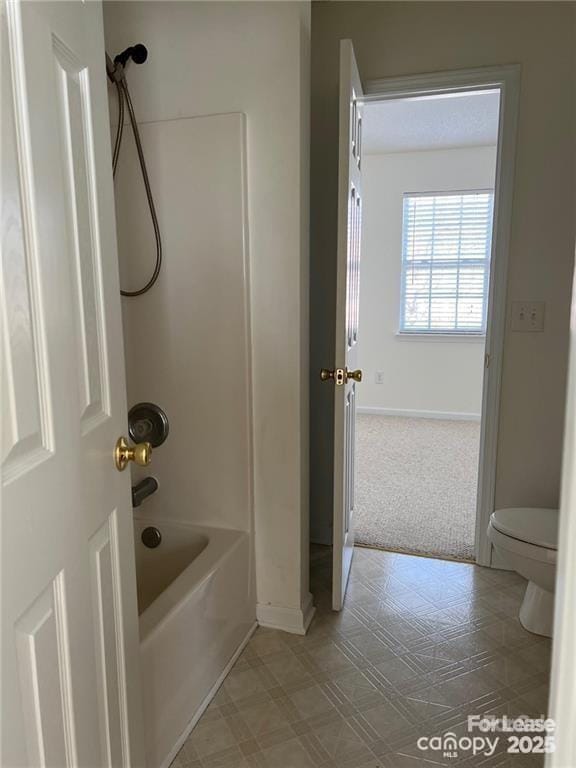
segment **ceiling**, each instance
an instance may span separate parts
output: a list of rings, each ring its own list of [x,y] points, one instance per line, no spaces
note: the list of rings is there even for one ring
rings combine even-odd
[[[370,154],[444,149],[460,147],[494,145],[497,140],[499,93],[495,91],[390,100],[365,104],[363,118],[363,152]]]

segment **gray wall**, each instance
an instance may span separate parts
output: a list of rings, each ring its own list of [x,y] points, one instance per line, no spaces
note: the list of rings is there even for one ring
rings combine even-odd
[[[546,329],[542,334],[511,333],[508,320],[506,329],[497,463],[496,506],[520,505],[551,506],[558,504],[567,361],[567,348],[574,245],[574,2],[447,3],[315,2],[312,9],[311,328],[311,535],[314,541],[332,514],[333,391],[319,382],[318,369],[333,366],[336,269],[338,46],[340,38],[352,38],[363,80],[385,77],[519,62],[522,74],[507,309],[514,300],[542,300],[546,302]]]

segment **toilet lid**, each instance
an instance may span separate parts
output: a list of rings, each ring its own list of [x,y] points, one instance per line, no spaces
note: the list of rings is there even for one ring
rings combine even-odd
[[[557,550],[558,528],[558,510],[541,508],[508,508],[495,511],[491,516],[492,526],[503,534],[522,541],[549,549]]]

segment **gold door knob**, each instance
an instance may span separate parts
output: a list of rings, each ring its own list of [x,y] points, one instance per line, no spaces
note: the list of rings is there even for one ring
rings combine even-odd
[[[359,383],[360,382],[362,381],[362,370],[360,369],[356,369],[358,370],[350,371],[346,370],[346,377],[347,379],[351,379]]]
[[[320,376],[322,381],[327,381],[333,379],[336,385],[339,386],[343,385],[345,382],[345,369],[338,368],[333,370],[327,369],[321,369]]]
[[[139,443],[133,446],[129,445],[125,437],[121,436],[117,441],[114,452],[114,456],[116,468],[120,471],[124,470],[131,460],[140,466],[145,466],[149,465],[151,461],[152,447],[149,442]]]
[[[338,368],[333,370],[327,369],[321,369],[320,376],[322,381],[327,381],[333,379],[337,386],[342,386],[350,379],[351,379],[357,382],[362,382],[362,373],[361,369],[350,371],[346,368]]]

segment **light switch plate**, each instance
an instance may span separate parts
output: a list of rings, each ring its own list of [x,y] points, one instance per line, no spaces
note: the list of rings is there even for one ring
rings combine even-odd
[[[511,325],[512,331],[519,332],[540,332],[544,331],[545,312],[545,302],[539,302],[518,301],[512,303],[512,320]]]
[[[385,382],[385,373],[382,371],[377,371],[375,375],[375,383],[378,384],[384,384]]]

